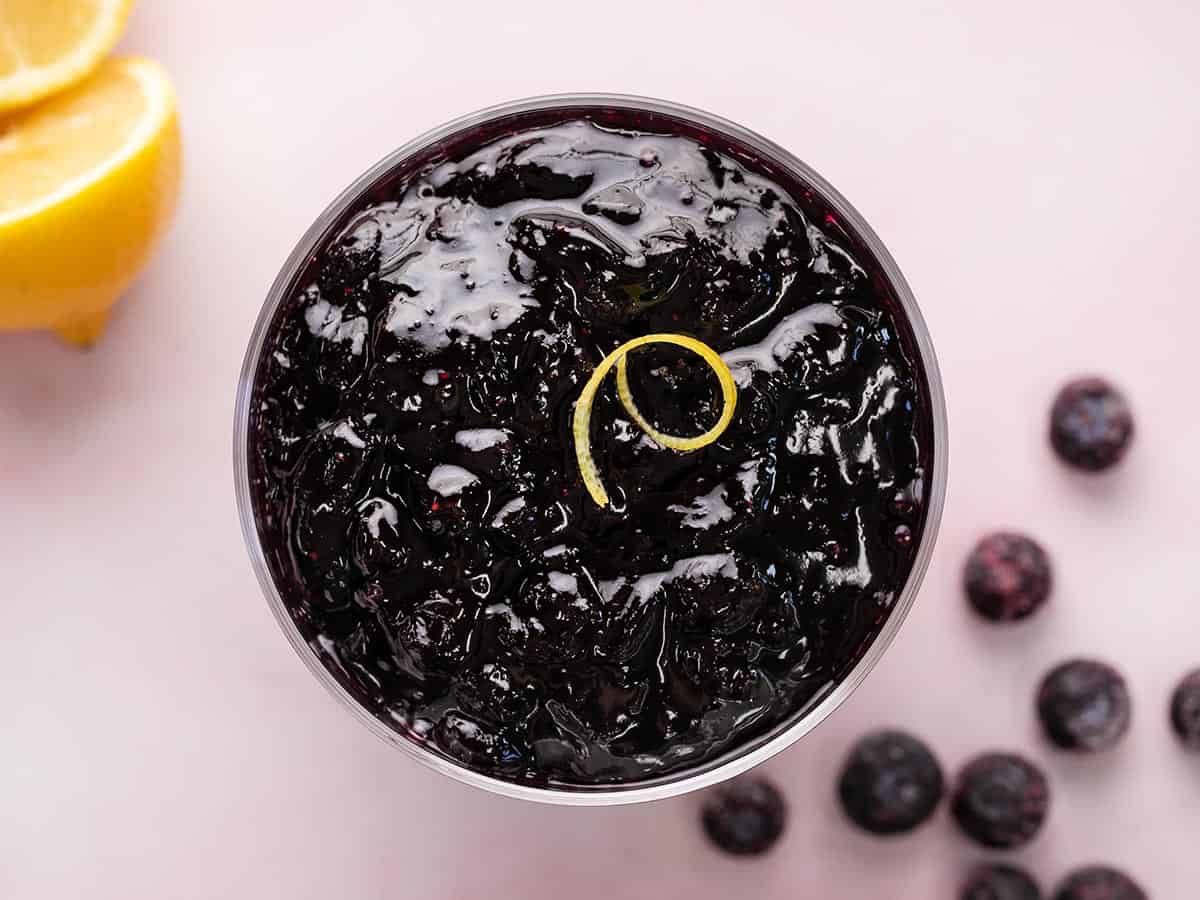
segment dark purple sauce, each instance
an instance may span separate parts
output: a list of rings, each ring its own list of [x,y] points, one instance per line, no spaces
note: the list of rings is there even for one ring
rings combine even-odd
[[[469,129],[407,160],[370,188],[324,239],[276,315],[255,379],[249,455],[259,533],[276,582],[296,625],[340,683],[381,721],[433,751],[496,777],[535,784],[590,785],[635,781],[704,764],[811,707],[855,666],[893,609],[920,543],[932,452],[929,392],[912,331],[878,262],[816,191],[739,142],[670,117],[624,110],[576,108],[528,113]],[[630,422],[609,379],[592,408],[592,447],[614,506],[597,508],[579,479],[571,430],[573,404],[593,367],[620,342],[648,332],[688,333],[722,352],[739,382],[738,414],[718,442],[686,455],[657,447]],[[639,407],[663,431],[689,436],[712,426],[720,412],[720,390],[705,365],[683,350],[653,347],[630,356],[630,378]]]

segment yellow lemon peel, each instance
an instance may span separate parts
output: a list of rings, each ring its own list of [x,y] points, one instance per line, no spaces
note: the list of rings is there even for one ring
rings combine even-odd
[[[601,480],[591,451],[590,434],[591,409],[598,389],[610,370],[616,365],[618,396],[629,415],[647,435],[662,446],[681,452],[697,450],[717,440],[731,422],[736,409],[737,389],[730,369],[712,348],[697,339],[674,333],[659,333],[638,337],[625,342],[606,356],[595,369],[581,392],[575,407],[573,419],[573,434],[577,459],[582,479],[592,498],[601,508],[609,505],[609,496]],[[681,347],[698,355],[715,374],[721,387],[723,407],[717,423],[710,429],[695,437],[684,437],[667,434],[655,429],[639,411],[634,401],[628,380],[627,355],[637,348],[656,343],[663,343]]]

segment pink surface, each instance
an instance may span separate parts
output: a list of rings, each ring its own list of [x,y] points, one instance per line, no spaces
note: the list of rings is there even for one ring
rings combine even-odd
[[[340,3],[294,0],[161,0],[138,8],[125,47],[162,58],[178,80],[188,158],[180,221],[95,351],[75,353],[45,335],[0,336],[0,494],[4,622],[0,644],[0,895],[9,898],[669,898],[950,898],[965,867],[982,855],[956,834],[944,812],[915,835],[885,842],[859,835],[842,821],[832,799],[832,778],[851,739],[885,722],[925,734],[950,770],[985,748],[1024,749],[1046,764],[1056,793],[1048,829],[1019,859],[1051,882],[1072,865],[1102,859],[1130,869],[1159,899],[1193,897],[1200,877],[1200,758],[1185,758],[1166,731],[1165,700],[1177,676],[1200,661],[1196,536],[1200,526],[1200,418],[1195,411],[1200,123],[1200,12],[1188,3],[975,3],[952,15],[933,4],[659,3]],[[941,541],[924,591],[892,650],[859,692],[814,734],[763,768],[784,786],[794,813],[782,846],[762,862],[733,862],[709,850],[696,827],[696,798],[610,811],[545,808],[488,796],[430,774],[375,739],[329,698],[287,646],[258,591],[236,525],[229,451],[235,379],[249,330],[269,283],[296,239],[336,191],[393,146],[459,113],[519,95],[578,89],[649,93],[700,106],[753,127],[792,149],[836,184],[877,228],[913,284],[940,353],[951,408],[951,487]],[[1109,658],[1129,675],[1136,707],[1134,732],[1112,756],[1085,761],[1049,753],[1032,728],[1032,690],[1043,670],[1079,652]],[[982,529],[1027,528],[1052,550],[1059,581],[1051,608],[1029,625],[1002,631],[972,622],[958,593],[962,557]],[[1044,443],[1045,409],[1058,382],[1084,369],[1109,374],[1129,391],[1140,428],[1133,456],[1110,478],[1076,478],[1057,465]]]

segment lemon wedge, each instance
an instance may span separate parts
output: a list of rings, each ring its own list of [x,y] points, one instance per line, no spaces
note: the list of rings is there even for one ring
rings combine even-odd
[[[616,365],[619,398],[632,419],[650,437],[662,446],[681,452],[695,451],[716,441],[729,425],[736,410],[737,389],[730,369],[713,349],[699,340],[681,334],[657,333],[634,338],[624,343],[607,355],[595,369],[581,392],[575,407],[573,419],[573,434],[577,460],[583,481],[593,500],[601,507],[609,505],[609,496],[600,478],[591,450],[590,433],[591,411],[598,389],[610,370]],[[722,391],[722,412],[716,424],[706,432],[694,437],[682,437],[664,433],[653,427],[636,406],[628,380],[627,355],[637,348],[656,343],[670,344],[684,348],[700,356],[716,375]]]
[[[132,0],[0,0],[0,112],[34,102],[77,82],[96,68],[111,50],[121,35],[132,6]]]
[[[74,343],[87,344],[99,337],[109,309],[136,276],[172,217],[178,199],[181,158],[174,94],[167,74],[154,62],[133,58],[108,61],[82,83],[0,123],[0,330],[53,329]]]

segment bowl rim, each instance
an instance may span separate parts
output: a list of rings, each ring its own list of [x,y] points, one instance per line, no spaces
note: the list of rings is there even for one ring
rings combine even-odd
[[[260,310],[243,361],[237,388],[233,442],[235,492],[242,533],[254,571],[272,612],[296,654],[339,703],[381,739],[427,767],[457,781],[509,797],[557,805],[610,806],[661,800],[713,785],[743,773],[778,754],[818,726],[856,690],[892,643],[915,601],[933,554],[944,506],[948,477],[946,404],[940,371],[928,328],[906,279],[879,237],[862,216],[831,184],[795,155],[760,134],[714,114],[679,103],[636,95],[600,93],[559,93],[494,104],[459,117],[419,135],[383,157],[338,194],[300,238],[275,279]],[[910,573],[884,624],[854,668],[816,701],[763,734],[696,767],[629,783],[592,786],[536,786],[506,781],[449,761],[397,732],[362,706],[334,677],[305,640],[286,609],[263,552],[254,515],[249,466],[250,409],[254,380],[272,321],[297,274],[333,225],[341,219],[368,187],[410,156],[455,134],[496,118],[563,107],[628,109],[687,120],[740,141],[813,186],[847,222],[877,260],[910,323],[929,390],[933,453],[925,521]]]

